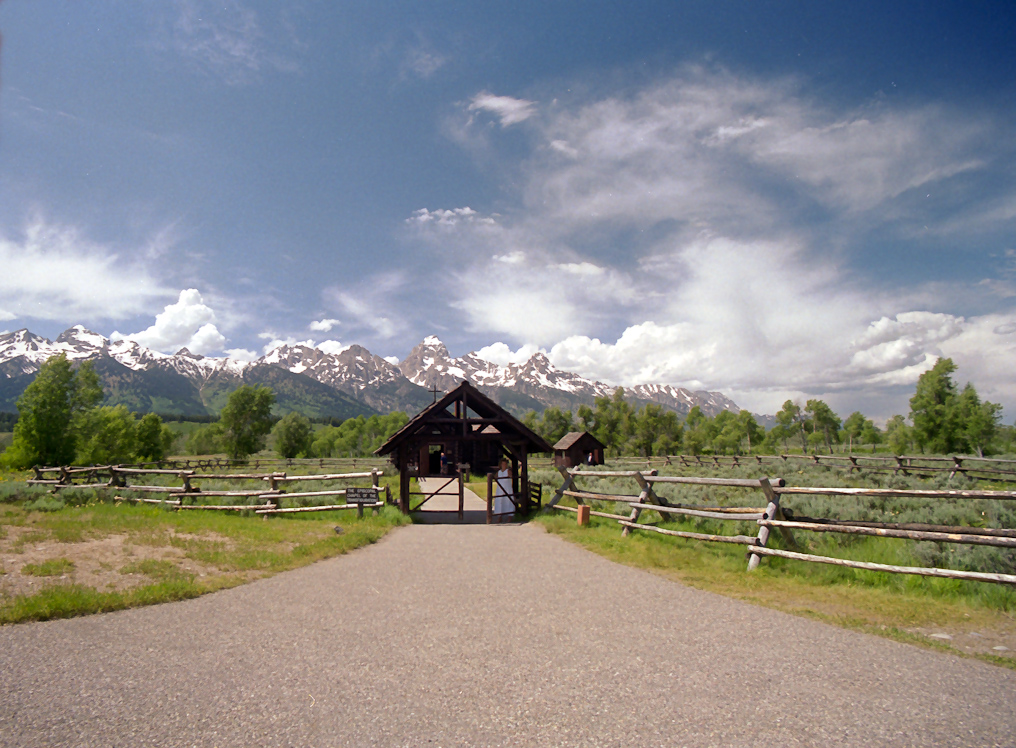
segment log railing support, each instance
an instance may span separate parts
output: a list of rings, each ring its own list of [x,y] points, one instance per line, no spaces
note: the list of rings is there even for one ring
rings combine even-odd
[[[779,495],[774,492],[768,479],[764,478],[760,480],[760,485],[768,500],[767,507],[762,519],[777,519],[777,514],[780,514],[779,501]],[[759,527],[758,535],[755,542],[756,546],[765,547],[769,537],[769,528],[766,524]],[[748,570],[753,571],[758,567],[761,557],[759,554],[749,552],[749,559]]]
[[[575,480],[575,476],[570,474],[567,468],[558,466],[557,470],[562,476],[564,480],[563,484],[558,489],[548,503],[547,508],[552,508],[563,498],[564,492],[572,488]]]
[[[375,496],[379,496],[379,476],[377,468],[371,468],[371,480],[372,486],[375,490]],[[376,502],[372,509],[372,514],[377,515],[380,513]]]
[[[648,502],[651,497],[655,497],[655,493],[650,485],[641,474],[637,473],[634,476],[639,484],[641,489],[637,502],[637,504],[644,504]],[[642,509],[636,505],[632,505],[630,515],[627,521],[633,525],[637,523]],[[622,537],[627,537],[630,533],[632,528],[626,525],[622,531]]]

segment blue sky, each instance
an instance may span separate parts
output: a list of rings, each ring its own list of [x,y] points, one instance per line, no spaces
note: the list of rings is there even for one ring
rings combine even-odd
[[[957,378],[1016,415],[1016,38],[1012,3],[566,2],[473,3],[149,0],[3,0],[0,11],[0,329],[27,328],[50,337],[76,322],[171,352],[185,345],[206,354],[251,357],[282,341],[309,341],[329,351],[356,342],[381,355],[401,358],[426,335],[437,334],[455,355],[478,349],[501,364],[543,349],[558,366],[613,383],[659,382],[722,391],[753,411],[774,412],[785,398],[825,397],[843,416],[856,408],[879,419],[905,410],[916,379],[940,355],[958,362]]]

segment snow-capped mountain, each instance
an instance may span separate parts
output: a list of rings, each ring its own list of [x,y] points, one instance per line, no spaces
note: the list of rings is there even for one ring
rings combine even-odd
[[[22,369],[23,373],[33,373],[50,357],[63,353],[71,361],[93,360],[107,355],[130,370],[143,371],[157,367],[172,370],[193,379],[206,379],[217,371],[226,371],[239,375],[251,364],[227,358],[207,358],[190,352],[185,348],[173,355],[157,352],[140,345],[136,341],[124,339],[112,341],[78,324],[61,333],[54,342],[23,329],[0,336],[0,363],[16,362]]]
[[[303,345],[277,347],[254,363],[283,367],[294,373],[303,374],[352,396],[380,412],[403,410],[414,413],[427,405],[430,401],[424,389],[409,381],[397,367],[359,345],[352,345],[337,353],[330,353]]]
[[[30,382],[41,365],[52,356],[63,354],[73,361],[93,361],[102,381],[108,403],[127,405],[135,410],[194,415],[216,413],[224,405],[230,391],[245,383],[271,385],[276,392],[277,408],[282,412],[297,410],[306,414],[345,417],[372,414],[375,409],[314,378],[261,362],[245,362],[227,358],[204,357],[184,349],[172,355],[151,350],[131,340],[112,341],[79,325],[68,329],[53,342],[25,330],[0,335],[0,410],[13,410],[16,399]]]
[[[496,399],[506,391],[525,397],[540,404],[536,409],[553,405],[572,408],[582,403],[591,404],[596,397],[612,396],[616,387],[556,368],[543,353],[537,353],[524,362],[501,366],[483,359],[473,353],[453,359],[444,344],[437,337],[428,336],[398,365],[402,372],[411,382],[428,388],[451,389],[465,377]],[[624,390],[625,398],[641,402],[654,402],[685,416],[696,404],[708,415],[714,415],[722,410],[740,411],[739,407],[722,393],[690,390],[669,385],[638,385]]]
[[[591,405],[596,397],[612,396],[616,388],[555,367],[543,353],[537,353],[524,362],[500,366],[472,353],[453,359],[440,338],[428,336],[397,366],[355,344],[333,353],[302,345],[278,347],[252,362],[202,356],[183,349],[172,355],[153,351],[131,340],[112,341],[77,324],[51,342],[26,330],[0,335],[0,386],[0,390],[19,393],[46,359],[62,353],[74,361],[95,360],[111,399],[142,409],[189,413],[217,412],[229,390],[244,382],[271,383],[282,390],[287,407],[312,414],[344,416],[352,414],[404,410],[414,414],[433,400],[428,390],[449,391],[466,378],[514,413],[554,406],[574,410],[583,403]],[[696,404],[709,416],[724,410],[739,411],[738,405],[720,393],[689,390],[669,385],[646,384],[624,389],[625,397],[638,403],[655,402],[684,416]],[[0,409],[10,409],[13,402],[8,394]]]

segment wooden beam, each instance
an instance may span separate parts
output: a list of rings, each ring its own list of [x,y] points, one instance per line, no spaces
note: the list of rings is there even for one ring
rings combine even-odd
[[[762,547],[752,547],[751,552],[758,555],[774,556],[803,561],[828,564],[873,571],[879,571],[935,577],[1010,584],[1016,585],[1016,575],[942,569],[931,567],[909,567],[847,560]]]
[[[757,524],[788,528],[794,528],[817,532],[829,532],[919,540],[1012,548],[1016,548],[1016,538],[928,531],[904,530],[848,525],[834,525],[794,521],[760,519]]]
[[[740,521],[763,520],[763,512],[758,512],[751,514],[735,514],[705,511],[680,507],[654,505],[638,503],[631,506],[660,512],[662,514],[672,514],[692,516],[696,517],[732,521]]]
[[[620,520],[619,524],[624,525],[627,532],[633,529],[645,530],[688,539],[744,545],[750,545],[755,542],[755,538],[743,535],[731,536],[716,535],[672,530],[645,524],[640,525],[629,520]]]
[[[763,490],[769,499],[766,510],[763,516],[766,519],[775,518],[779,508],[779,495],[773,492],[772,488],[766,479],[759,479],[764,482]],[[768,526],[760,526],[756,542],[753,551],[758,547],[764,547],[767,543],[770,532]],[[752,552],[749,557],[748,571],[753,571],[758,567],[761,557],[756,553]]]

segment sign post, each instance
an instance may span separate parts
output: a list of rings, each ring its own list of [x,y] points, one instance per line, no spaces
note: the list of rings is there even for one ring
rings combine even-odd
[[[351,487],[346,489],[346,500],[348,504],[357,504],[357,518],[363,518],[363,504],[376,504],[378,499],[378,489],[375,485],[371,487]]]

